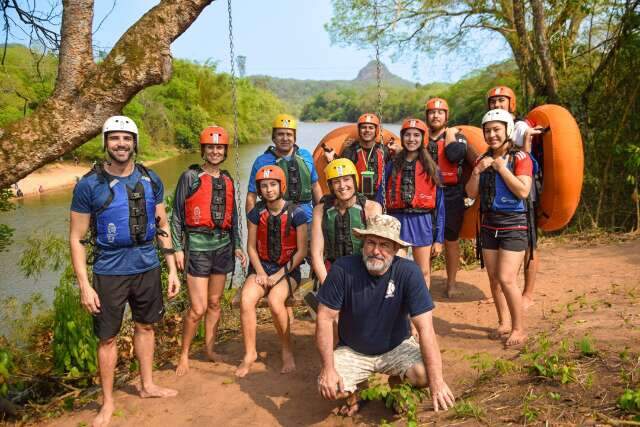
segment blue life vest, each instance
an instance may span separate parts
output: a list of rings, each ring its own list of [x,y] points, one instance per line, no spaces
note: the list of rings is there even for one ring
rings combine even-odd
[[[103,206],[92,214],[92,227],[96,245],[101,248],[117,248],[148,244],[152,242],[156,235],[156,223],[155,212],[156,204],[154,187],[157,186],[152,180],[147,169],[143,165],[136,164],[135,168],[139,171],[140,177],[134,188],[130,188],[116,177],[110,177],[104,170],[103,165],[96,164],[90,173],[96,173],[100,184],[109,186],[110,194]]]
[[[489,212],[520,213],[527,212],[527,200],[519,198],[513,194],[501,176],[491,166],[480,174],[480,188],[481,202],[480,206],[481,212]],[[507,155],[507,166],[513,173],[515,169],[515,156],[518,151],[510,151]],[[486,153],[483,157],[491,154]]]

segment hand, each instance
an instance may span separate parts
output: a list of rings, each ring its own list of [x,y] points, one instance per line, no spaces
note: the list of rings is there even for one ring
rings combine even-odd
[[[244,253],[241,249],[236,249],[235,251],[235,255],[240,261],[241,265],[243,269],[246,268],[247,260],[247,259]]]
[[[506,167],[507,163],[506,159],[502,157],[499,157],[495,159],[491,165],[494,169],[495,170],[499,172],[503,167]]]
[[[329,163],[335,159],[336,155],[336,154],[335,150],[331,149],[331,151],[323,151],[323,153],[327,162]]]
[[[486,156],[479,161],[475,168],[475,171],[476,169],[478,173],[481,173],[493,164],[494,160],[491,156]]]
[[[458,128],[454,127],[450,127],[452,128],[447,128],[445,132],[445,141],[451,141],[455,140],[455,138],[456,134],[460,132]]]
[[[402,151],[402,145],[396,142],[394,137],[391,137],[388,142],[387,147],[391,153],[393,156],[401,151]]]
[[[442,243],[434,242],[431,248],[431,257],[435,257],[439,256],[442,252]]]
[[[446,410],[454,406],[455,398],[453,394],[446,383],[441,379],[437,381],[430,382],[430,390],[433,401],[434,412],[438,412],[440,410]]]
[[[318,390],[324,399],[330,400],[334,400],[338,397],[338,393],[343,395],[344,391],[344,386],[343,381],[334,368],[328,369],[323,367],[318,378]]]
[[[177,274],[175,273],[169,273],[168,280],[167,295],[169,299],[173,298],[179,293],[181,285],[180,281]]]
[[[536,126],[532,128],[530,126],[525,132],[525,137],[530,137],[534,135],[539,135],[543,133],[544,127],[542,126]]]
[[[268,284],[269,289],[270,288],[276,285],[278,281],[282,279],[284,273],[284,269],[280,269],[275,273],[269,276],[267,280]]]
[[[81,288],[80,291],[81,303],[87,312],[93,315],[100,313],[100,309],[101,307],[99,298],[93,287],[87,285]]]
[[[176,251],[175,254],[175,258],[177,270],[184,271],[184,266],[185,256],[183,251]]]
[[[258,284],[260,286],[264,287],[268,285],[268,276],[265,274],[256,274],[256,284]]]

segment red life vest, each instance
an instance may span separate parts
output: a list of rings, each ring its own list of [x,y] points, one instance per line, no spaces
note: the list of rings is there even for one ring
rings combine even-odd
[[[232,228],[232,218],[233,214],[235,193],[233,180],[229,175],[227,171],[221,171],[219,177],[215,178],[198,167],[192,169],[199,173],[195,182],[199,184],[192,193],[185,199],[185,225],[189,231],[202,232],[206,232],[215,229],[228,230]]]
[[[436,197],[437,187],[431,178],[425,173],[421,161],[418,160],[410,162],[405,161],[400,169],[391,175],[387,184],[386,193],[387,207],[390,212],[396,211],[411,212],[430,212],[434,210],[436,206]]]
[[[364,194],[362,187],[363,180],[362,173],[368,170],[374,172],[375,188],[373,192],[365,195],[369,198],[375,197],[376,192],[382,181],[386,152],[386,148],[379,143],[375,143],[372,148],[374,152],[370,154],[368,150],[363,150],[357,141],[343,150],[341,157],[350,159],[354,163],[359,174],[359,186],[358,191]]]
[[[260,202],[257,206],[259,213],[259,219],[257,231],[257,249],[260,260],[273,262],[281,266],[286,264],[293,256],[297,249],[297,236],[296,229],[293,224],[293,211],[296,205],[286,202],[281,212],[277,215],[272,215],[264,202]]]
[[[427,148],[437,166],[438,165],[442,179],[443,185],[450,186],[456,185],[459,183],[461,176],[461,165],[458,163],[453,163],[448,160],[445,154],[445,138],[446,132],[443,132],[441,136],[436,140],[429,140],[428,146]]]

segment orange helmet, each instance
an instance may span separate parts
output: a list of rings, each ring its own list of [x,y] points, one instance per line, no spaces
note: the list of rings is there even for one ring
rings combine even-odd
[[[446,100],[442,98],[435,97],[430,99],[429,99],[425,105],[425,109],[426,111],[438,109],[446,111],[447,117],[449,113],[449,108],[448,104]]]
[[[200,135],[200,145],[222,145],[229,146],[229,137],[227,131],[223,127],[217,126],[209,126],[202,131]]]
[[[358,126],[362,124],[373,124],[377,126],[379,129],[380,125],[380,120],[378,116],[376,114],[372,113],[365,113],[359,117],[357,122]]]
[[[280,191],[282,196],[286,193],[287,185],[287,181],[283,170],[279,166],[275,165],[267,165],[260,168],[257,172],[255,176],[255,180],[258,194],[260,194],[259,184],[261,180],[270,179],[279,181],[280,185]]]
[[[427,125],[421,120],[413,118],[409,118],[404,120],[401,127],[401,132],[400,130],[401,136],[407,129],[414,128],[420,130],[424,136],[427,132]]]
[[[486,96],[487,102],[487,108],[490,109],[489,102],[491,98],[499,96],[503,96],[509,98],[509,113],[515,113],[516,109],[516,96],[512,89],[508,87],[504,86],[496,86],[488,91]]]

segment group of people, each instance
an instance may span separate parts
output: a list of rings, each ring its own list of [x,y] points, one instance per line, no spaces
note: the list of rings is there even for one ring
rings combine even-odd
[[[340,153],[325,147],[327,165],[323,172],[330,193],[323,194],[311,154],[296,144],[297,120],[288,114],[277,115],[272,126],[272,145],[253,162],[243,213],[239,210],[236,183],[222,166],[229,152],[229,134],[221,126],[209,126],[200,133],[201,164],[192,165],[179,177],[170,219],[165,212],[163,183],[155,173],[135,161],[138,145],[138,129],[132,119],[114,115],[104,123],[102,135],[108,161],[98,164],[75,186],[71,208],[70,245],[82,303],[94,317],[94,330],[99,339],[98,356],[104,401],[94,425],[107,425],[114,410],[113,381],[117,358],[116,339],[128,301],[135,325],[134,346],[140,365],[142,397],[175,397],[177,391],[155,385],[152,376],[154,325],[164,313],[159,261],[154,241],[167,262],[169,299],[178,294],[181,286],[178,270],[185,273],[190,304],[183,320],[182,346],[176,370],[179,377],[188,373],[190,347],[200,321],[205,318],[205,351],[211,361],[220,361],[214,342],[221,314],[221,301],[227,277],[237,261],[249,272],[241,289],[240,308],[245,354],[235,373],[238,377],[247,376],[256,360],[256,305],[266,297],[282,347],[282,374],[296,369],[291,334],[292,312],[288,304],[301,281],[300,266],[307,260],[319,287],[310,299],[317,313],[316,340],[322,363],[317,390],[327,399],[346,398],[339,413],[352,416],[359,408],[357,387],[373,373],[382,372],[420,387],[430,386],[435,410],[451,408],[455,397],[443,379],[441,358],[432,320],[431,259],[444,249],[447,269],[446,295],[455,296],[460,253],[458,240],[465,209],[465,198],[479,198],[481,217],[479,242],[498,316],[497,338],[502,338],[508,347],[526,340],[523,312],[530,303],[537,265],[531,189],[536,166],[530,153],[533,136],[543,131],[515,118],[516,98],[512,90],[503,86],[489,90],[482,128],[488,151],[474,154],[461,130],[447,125],[450,111],[446,99],[432,98],[425,104],[425,120],[410,117],[402,122],[400,146],[387,147],[382,141],[380,119],[370,112],[358,118],[358,139],[346,141]],[[516,287],[516,277],[527,252],[524,294]],[[246,220],[248,234],[245,254],[239,224]],[[92,244],[92,281],[87,268],[87,244]],[[465,162],[473,168],[465,185],[462,174]],[[409,248],[414,260],[406,259]]]

